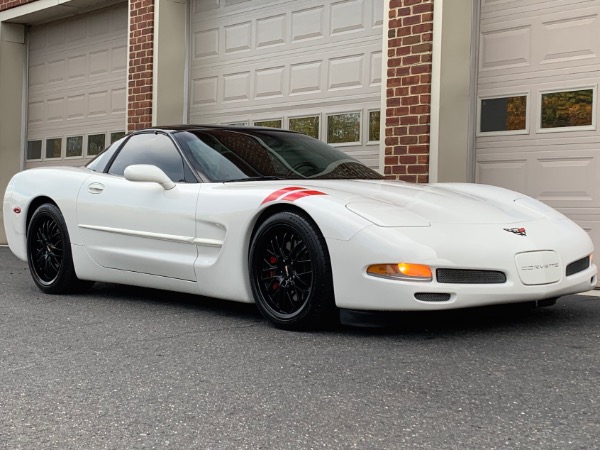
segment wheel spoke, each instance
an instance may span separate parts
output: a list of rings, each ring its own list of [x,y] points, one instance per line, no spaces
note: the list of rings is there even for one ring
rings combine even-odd
[[[284,316],[292,316],[301,310],[310,297],[314,275],[310,252],[305,242],[296,230],[286,224],[278,224],[270,229],[262,238],[262,243],[254,260],[257,265],[255,275],[264,302],[277,314]]]
[[[57,222],[51,216],[43,215],[34,226],[34,238],[29,252],[33,270],[40,281],[45,284],[49,284],[53,282],[59,274],[62,266],[64,253],[63,242],[60,228]]]

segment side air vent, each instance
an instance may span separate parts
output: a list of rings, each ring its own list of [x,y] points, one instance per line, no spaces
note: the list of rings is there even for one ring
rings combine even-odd
[[[476,270],[460,269],[436,269],[436,276],[438,283],[466,284],[501,284],[506,282],[506,276],[503,272],[497,271]]]
[[[590,266],[590,260],[589,256],[586,256],[586,257],[568,264],[566,268],[566,276],[574,275],[575,274],[585,270]]]
[[[451,296],[450,294],[446,293],[416,293],[415,296],[416,299],[421,301],[428,302],[444,302],[450,300]]]

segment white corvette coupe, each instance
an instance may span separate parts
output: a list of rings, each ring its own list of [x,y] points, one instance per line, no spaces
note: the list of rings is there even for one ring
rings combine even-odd
[[[263,315],[279,327],[294,329],[315,327],[338,315],[344,323],[370,322],[378,312],[451,309],[493,304],[526,302],[549,306],[557,297],[589,290],[596,285],[596,267],[592,261],[593,243],[582,229],[555,210],[527,196],[497,187],[461,183],[420,185],[383,180],[380,175],[350,157],[317,140],[293,132],[261,128],[186,125],[137,131],[112,145],[83,168],[45,168],[23,171],[12,178],[5,194],[3,208],[5,229],[12,252],[29,264],[33,280],[42,291],[51,294],[71,292],[101,281],[150,287],[256,304]]]

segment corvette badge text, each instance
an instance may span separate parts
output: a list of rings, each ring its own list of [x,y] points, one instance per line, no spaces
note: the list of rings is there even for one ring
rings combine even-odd
[[[549,263],[551,264],[536,265],[522,266],[521,269],[523,271],[547,270],[550,269],[559,268],[559,263]]]
[[[322,192],[301,187],[286,187],[273,192],[265,198],[261,204],[265,204],[277,200],[281,200],[293,202],[294,201],[308,196],[321,195],[328,195]]]

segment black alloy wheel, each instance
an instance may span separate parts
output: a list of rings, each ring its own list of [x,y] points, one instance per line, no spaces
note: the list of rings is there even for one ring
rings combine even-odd
[[[44,204],[35,211],[29,223],[27,235],[27,252],[29,268],[33,279],[36,284],[43,292],[51,294],[58,294],[78,291],[91,286],[93,282],[79,280],[76,276],[72,260],[71,245],[65,221],[59,209],[54,204]]]
[[[280,212],[270,217],[257,228],[250,250],[250,275],[253,292],[258,308],[265,317],[281,328],[294,329],[305,329],[318,327],[324,325],[335,310],[329,256],[324,239],[314,223],[298,214],[291,212]]]
[[[63,264],[64,254],[64,243],[58,225],[52,216],[44,214],[43,216],[37,218],[37,225],[34,230],[34,234],[30,251],[33,269],[39,282],[45,285],[49,285],[56,280]]]

